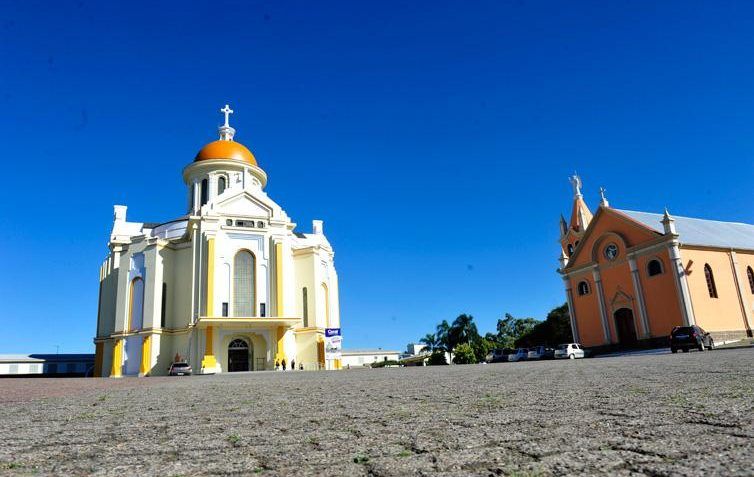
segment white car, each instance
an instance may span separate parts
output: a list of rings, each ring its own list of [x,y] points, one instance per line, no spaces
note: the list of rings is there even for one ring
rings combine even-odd
[[[508,358],[510,362],[515,362],[525,360],[528,358],[528,349],[526,348],[518,348],[520,349],[516,349],[514,353],[510,354]]]
[[[557,347],[554,353],[554,358],[570,358],[568,359],[584,358],[585,354],[584,350],[582,346],[576,343],[571,343],[567,344],[562,344]]]

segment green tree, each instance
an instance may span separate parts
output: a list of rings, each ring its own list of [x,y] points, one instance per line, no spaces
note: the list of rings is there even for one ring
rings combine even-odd
[[[516,346],[535,346],[540,345],[555,346],[561,343],[571,342],[573,339],[570,324],[570,317],[567,304],[564,304],[550,311],[545,321],[539,322],[533,327],[527,330],[518,337],[516,341]]]
[[[448,365],[444,352],[440,351],[435,351],[437,352],[432,353],[428,359],[427,364],[431,366],[440,365]]]
[[[485,336],[486,337],[481,337],[472,344],[473,349],[476,357],[476,362],[481,362],[486,361],[487,356],[491,351],[497,347],[496,342],[489,339]],[[491,333],[486,334],[491,336]]]
[[[480,338],[476,324],[474,323],[474,319],[471,315],[461,314],[455,319],[450,327],[449,334],[451,336],[451,340],[455,345],[464,344],[471,344]]]
[[[463,343],[456,346],[455,351],[455,355],[452,361],[456,364],[472,364],[477,362],[476,355],[472,346],[468,343]]]
[[[436,337],[441,346],[444,350],[448,352],[452,352],[453,346],[451,339],[450,326],[446,319],[444,320],[436,326]]]
[[[438,351],[442,348],[442,345],[437,338],[435,334],[429,333],[419,340],[419,342],[425,345],[425,351],[431,353]]]

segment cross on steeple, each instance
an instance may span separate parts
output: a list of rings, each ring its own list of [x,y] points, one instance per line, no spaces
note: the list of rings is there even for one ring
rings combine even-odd
[[[233,113],[234,111],[230,108],[228,104],[226,104],[224,108],[219,111],[225,114],[225,120],[224,127],[229,127],[229,115]]]
[[[599,191],[601,199],[601,200],[600,204],[605,207],[609,207],[609,203],[606,197],[606,190],[604,187],[600,187]]]

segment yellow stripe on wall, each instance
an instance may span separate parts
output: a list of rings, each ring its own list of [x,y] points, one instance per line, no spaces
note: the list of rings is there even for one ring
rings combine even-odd
[[[144,376],[148,375],[151,370],[151,345],[152,335],[148,335],[143,338],[142,349],[142,353],[140,371],[140,375]]]
[[[207,247],[207,285],[206,316],[214,316],[214,270],[215,266],[214,253],[214,238],[208,238]]]
[[[283,303],[283,256],[282,243],[276,243],[275,248],[276,281],[276,300],[277,316],[280,317],[284,316]]]
[[[115,341],[113,351],[113,355],[111,368],[110,377],[121,377],[122,365],[122,359],[123,339],[119,339]]]

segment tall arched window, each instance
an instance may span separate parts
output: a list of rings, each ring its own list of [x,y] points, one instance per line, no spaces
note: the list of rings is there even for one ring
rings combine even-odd
[[[205,205],[208,201],[208,181],[206,178],[201,181],[200,199],[200,203],[201,205]]]
[[[304,327],[308,327],[309,325],[308,314],[308,291],[306,287],[304,287],[302,291],[303,306],[302,310],[303,318],[303,323]]]
[[[648,275],[651,276],[655,276],[663,273],[662,263],[658,260],[656,259],[652,259],[654,260],[650,260],[647,266]]]
[[[132,280],[130,288],[129,319],[126,331],[142,329],[143,324],[143,313],[144,291],[144,283],[142,277],[137,277]]]
[[[218,195],[223,193],[226,188],[226,180],[224,176],[220,176],[218,180]]]
[[[590,292],[590,287],[588,282],[586,281],[582,281],[580,282],[579,282],[577,287],[578,295],[582,296],[584,295],[588,295]]]
[[[161,309],[161,328],[166,328],[166,316],[167,294],[167,285],[164,281],[162,286]]]
[[[325,317],[325,327],[328,328],[330,327],[330,310],[329,295],[329,291],[327,285],[323,282],[321,285],[323,293],[324,319]]]
[[[747,275],[750,287],[752,294],[754,294],[754,271],[750,266],[748,267],[747,268]]]
[[[251,252],[244,250],[240,250],[236,255],[234,259],[233,282],[233,312],[235,317],[251,317],[255,316],[255,306],[256,302],[255,297],[255,257]]]
[[[704,268],[705,276],[708,288],[709,294],[711,298],[718,298],[716,287],[712,270],[709,264],[705,264]]]
[[[567,247],[567,255],[570,256],[573,254],[574,248],[572,244],[568,244]]]

